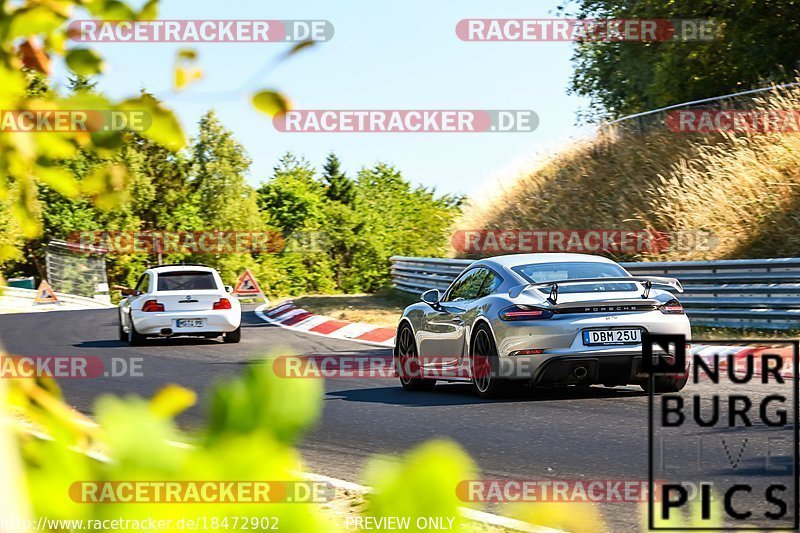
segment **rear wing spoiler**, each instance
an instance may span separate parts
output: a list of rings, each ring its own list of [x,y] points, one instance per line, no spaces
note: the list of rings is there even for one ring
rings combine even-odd
[[[559,286],[582,284],[615,282],[640,283],[644,284],[644,290],[642,295],[642,299],[647,299],[653,285],[659,285],[668,287],[680,293],[685,292],[679,280],[672,278],[652,276],[634,276],[630,277],[580,278],[538,283],[532,283],[515,287],[509,291],[510,298],[517,298],[523,291],[533,288],[538,289],[550,287],[550,293],[547,299],[552,305],[557,303]]]

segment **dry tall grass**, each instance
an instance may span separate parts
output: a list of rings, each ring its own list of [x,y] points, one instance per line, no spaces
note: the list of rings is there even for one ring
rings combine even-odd
[[[501,192],[484,201],[470,200],[456,224],[456,230],[493,229],[646,229],[672,232],[702,230],[714,233],[719,240],[713,250],[667,251],[657,254],[641,254],[627,259],[669,260],[775,257],[800,255],[800,133],[700,134],[674,133],[664,127],[651,129],[642,135],[628,133],[616,135],[601,134],[589,141],[578,142],[529,170],[505,180]],[[748,108],[800,111],[800,88],[766,93],[747,103]]]

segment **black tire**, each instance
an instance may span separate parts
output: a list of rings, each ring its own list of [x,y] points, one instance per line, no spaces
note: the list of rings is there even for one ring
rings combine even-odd
[[[128,336],[126,332],[124,331],[122,323],[122,317],[120,312],[119,317],[118,326],[118,330],[119,340],[122,342],[127,342],[128,340]]]
[[[241,339],[241,325],[234,330],[223,335],[223,341],[226,343],[239,343]]]
[[[496,344],[489,328],[480,324],[475,330],[470,349],[470,364],[473,386],[479,397],[487,399],[500,397],[510,392],[510,385],[508,380],[499,378],[499,358],[497,353]]]
[[[145,336],[140,334],[136,331],[131,319],[128,335],[127,333],[127,340],[130,346],[139,346],[143,344],[146,338]]]
[[[687,372],[684,374],[674,376],[666,375],[656,376],[654,377],[655,393],[671,393],[678,392],[684,388],[688,381],[689,373]],[[650,392],[650,380],[646,379],[640,383],[640,387],[646,392]]]
[[[417,349],[412,329],[408,324],[403,324],[398,330],[394,356],[395,366],[401,385],[405,390],[414,391],[432,391],[436,383],[436,379],[427,379],[412,376],[419,375],[420,371]],[[411,376],[406,375],[408,370],[410,370]]]

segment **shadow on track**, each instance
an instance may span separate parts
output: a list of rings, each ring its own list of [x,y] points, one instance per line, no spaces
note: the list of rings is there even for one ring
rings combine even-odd
[[[176,346],[199,345],[205,345],[224,344],[221,338],[186,337],[160,338],[149,338],[141,345],[137,348],[146,348],[149,346]],[[74,347],[85,348],[106,348],[129,347],[129,343],[113,339],[105,339],[107,340],[84,341],[79,343],[73,344]]]
[[[504,398],[490,399],[480,399],[470,384],[438,384],[433,392],[405,391],[400,386],[351,389],[347,390],[331,391],[326,394],[326,399],[331,400],[337,399],[356,402],[412,406],[435,406],[524,402],[554,401],[563,400],[603,400],[633,398],[647,396],[646,392],[631,388],[618,388],[590,387],[585,389],[572,387],[560,389],[533,389],[521,387],[511,391]]]
[[[275,324],[267,322],[262,319],[255,314],[255,312],[243,309],[242,314],[242,327],[270,327],[279,328],[279,326]]]

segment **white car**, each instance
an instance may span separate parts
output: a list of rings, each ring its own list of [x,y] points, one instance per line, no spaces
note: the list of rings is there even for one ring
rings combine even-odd
[[[222,335],[225,342],[239,343],[241,335],[241,307],[239,301],[229,294],[233,289],[224,285],[218,272],[212,268],[200,265],[167,265],[148,269],[143,273],[134,289],[123,289],[122,293],[125,297],[119,304],[119,339],[138,346],[148,337],[199,336],[213,338]]]

